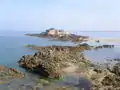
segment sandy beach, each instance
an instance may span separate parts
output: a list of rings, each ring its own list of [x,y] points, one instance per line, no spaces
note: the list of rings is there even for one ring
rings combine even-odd
[[[95,41],[100,40],[98,41],[102,42],[115,43],[120,43],[120,39],[110,38],[89,38],[89,41]]]

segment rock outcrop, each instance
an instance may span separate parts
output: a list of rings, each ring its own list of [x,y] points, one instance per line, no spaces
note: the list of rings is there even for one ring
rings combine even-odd
[[[85,58],[81,51],[85,50],[87,48],[84,46],[56,46],[40,47],[38,46],[37,48],[33,47],[39,51],[34,54],[35,55],[30,55],[24,56],[20,59],[18,63],[19,63],[19,65],[27,69],[31,69],[31,70],[40,74],[44,76],[49,77],[56,78],[62,75],[66,68],[68,69],[69,66],[69,68],[72,67],[78,67],[82,64],[84,66],[83,64],[85,64],[85,67],[89,65],[90,63],[90,61]]]
[[[25,75],[21,72],[13,68],[9,68],[2,66],[0,66],[0,84],[3,84],[9,82],[11,80],[20,78],[24,78]]]
[[[114,45],[104,45],[100,46],[97,46],[93,49],[99,50],[97,49],[108,48],[114,48]]]
[[[103,71],[105,69],[102,69],[102,72],[101,72],[98,74],[97,72],[96,76],[93,76],[94,78],[95,79],[91,78],[91,79],[93,87],[92,86],[93,90],[120,90],[120,64],[119,63],[115,64],[112,68],[111,66],[111,70],[107,69],[109,70],[106,69],[106,71]]]
[[[81,44],[79,44],[75,46],[58,46],[54,45],[52,46],[48,46],[42,47],[44,46],[40,47],[42,46],[30,45],[25,45],[25,47],[35,50],[41,51],[39,50],[43,49],[41,50],[46,49],[55,49],[59,51],[60,50],[68,50],[66,49],[71,50],[75,50],[81,52],[85,50],[89,50],[93,49],[93,46],[91,46],[85,43]]]

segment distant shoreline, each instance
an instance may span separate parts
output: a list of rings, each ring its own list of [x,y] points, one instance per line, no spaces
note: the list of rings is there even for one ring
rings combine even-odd
[[[120,39],[110,38],[89,38],[88,42],[89,41],[94,41],[99,40],[100,42],[113,43],[120,43]]]

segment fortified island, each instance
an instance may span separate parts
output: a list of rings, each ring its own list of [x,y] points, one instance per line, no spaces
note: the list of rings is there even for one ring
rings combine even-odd
[[[61,30],[53,28],[49,28],[51,29],[47,29],[46,31],[39,34],[25,34],[31,36],[35,36],[44,38],[48,38],[54,40],[66,41],[79,42],[87,41],[89,37],[87,36],[76,35],[69,32],[64,31],[66,30]]]

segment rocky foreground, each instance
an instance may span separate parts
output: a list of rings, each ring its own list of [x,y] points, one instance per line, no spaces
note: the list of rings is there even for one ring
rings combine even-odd
[[[55,78],[59,78],[64,72],[64,71],[66,68],[75,66],[77,69],[76,64],[78,67],[80,63],[81,66],[81,62],[83,65],[84,63],[89,64],[90,62],[86,59],[85,58],[82,53],[80,53],[81,50],[82,52],[85,48],[84,46],[80,48],[80,46],[76,47],[72,46],[55,46],[41,47],[37,46],[39,47],[33,48],[38,50],[38,52],[33,55],[30,55],[24,56],[20,59],[18,63],[19,63],[19,65],[23,67],[28,69],[32,69],[33,71],[38,72],[44,76]],[[87,48],[85,49],[89,49],[89,47],[85,47]]]
[[[92,48],[86,44],[83,45],[73,46],[49,46],[45,47],[35,46],[28,46],[39,51],[34,54],[35,55],[27,55],[22,57],[18,62],[20,66],[28,70],[30,69],[31,71],[36,73],[45,77],[54,78],[59,78],[67,74],[77,75],[78,76],[82,76],[86,78],[91,81],[91,89],[94,90],[120,90],[120,64],[118,63],[112,67],[109,67],[109,65],[105,67],[100,66],[92,63],[86,58],[82,52],[85,50],[89,50]],[[113,47],[112,45],[111,47]]]
[[[8,68],[3,66],[0,66],[0,84],[4,84],[7,83],[12,80],[17,79],[24,78],[25,75],[21,72],[17,70],[12,68]]]

